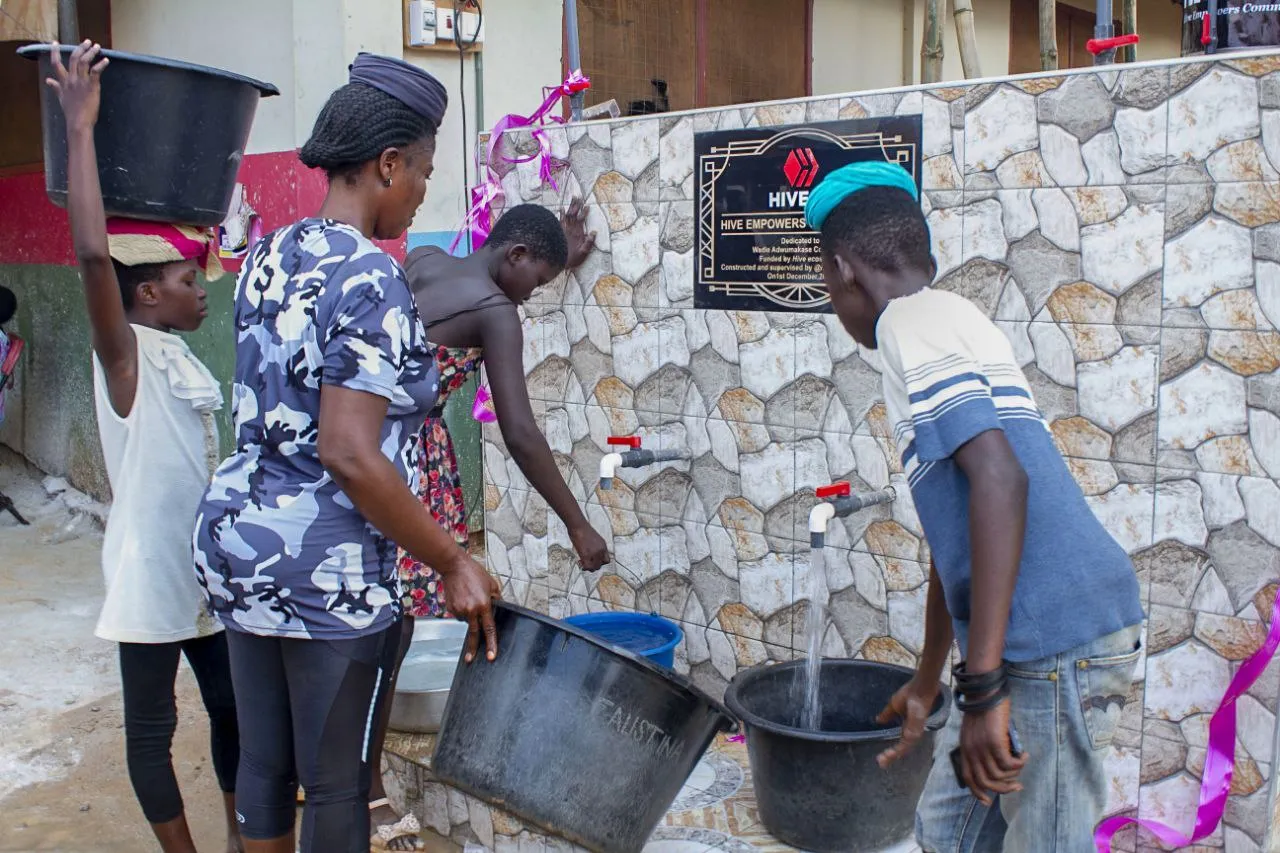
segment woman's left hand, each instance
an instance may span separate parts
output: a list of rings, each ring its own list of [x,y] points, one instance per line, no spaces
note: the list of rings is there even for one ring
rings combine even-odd
[[[595,244],[596,232],[587,233],[585,227],[587,215],[585,204],[578,198],[574,198],[566,212],[562,215],[561,220],[568,246],[567,270],[572,270],[580,266],[590,254]]]

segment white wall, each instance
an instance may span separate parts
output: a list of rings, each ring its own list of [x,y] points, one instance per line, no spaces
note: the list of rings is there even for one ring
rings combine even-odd
[[[454,229],[465,211],[464,150],[473,182],[475,177],[470,143],[463,145],[458,56],[448,52],[406,51],[403,47],[403,6],[401,0],[219,0],[215,4],[195,0],[113,0],[112,9],[113,45],[122,50],[160,55],[242,73],[277,85],[282,95],[261,101],[246,152],[257,153],[295,149],[306,142],[318,113],[331,93],[346,82],[349,64],[360,50],[402,57],[434,74],[449,90],[450,106],[438,138],[435,175],[413,227],[416,232]],[[541,86],[559,81],[561,52],[559,0],[487,0],[486,59],[493,71],[486,71],[486,129],[502,112],[531,110],[541,98]],[[477,132],[474,57],[465,59],[467,134],[474,141]]]
[[[813,36],[813,90],[815,95],[833,94],[916,83],[920,82],[920,50],[923,36],[924,0],[815,0]],[[974,17],[981,71],[985,77],[1007,74],[1009,51],[1009,0],[974,0]],[[944,42],[943,80],[958,80],[963,78],[952,8],[948,1],[942,23]]]
[[[813,18],[813,95],[824,95],[903,85],[904,19],[902,0],[815,0]]]
[[[247,150],[252,153],[286,150],[295,146],[295,79],[293,42],[295,2],[317,5],[328,0],[218,0],[214,4],[197,0],[114,0],[111,5],[112,45],[119,50],[156,55],[217,67],[272,83],[280,89],[281,96],[263,99],[258,109]]]
[[[474,144],[478,132],[489,130],[501,116],[511,113],[527,115],[539,105],[543,97],[542,87],[561,83],[563,0],[483,0],[485,35],[483,50],[483,117],[477,114],[475,57],[469,54],[465,59],[465,104],[461,96],[458,54],[439,50],[400,50],[405,59],[437,76],[449,91],[449,108],[437,139],[436,171],[428,187],[428,196],[413,223],[413,232],[451,231],[458,227],[468,206],[464,170],[471,184],[476,182]],[[402,46],[401,19],[396,20],[396,43]],[[465,144],[462,136],[464,114],[467,134]]]
[[[486,12],[486,44],[483,63],[485,123],[487,129],[504,115],[512,113],[526,115],[542,101],[542,87],[559,84],[562,80],[563,32],[563,0],[484,0],[483,7]]]
[[[474,144],[477,134],[474,57],[465,57],[465,106],[460,96],[458,55],[445,52],[406,51],[403,58],[431,73],[447,87],[450,102],[444,121],[438,132],[435,159],[435,170],[428,187],[426,200],[416,215],[412,228],[413,232],[454,230],[459,224],[466,210],[466,183],[464,177],[464,165],[471,182],[475,183]],[[462,136],[465,113],[467,138],[465,144]]]

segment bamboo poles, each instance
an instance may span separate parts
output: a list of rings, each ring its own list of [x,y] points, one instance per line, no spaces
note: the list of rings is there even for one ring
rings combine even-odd
[[[1137,0],[1123,0],[1122,5],[1121,22],[1122,34],[1137,34]],[[1123,49],[1123,62],[1136,62],[1136,45],[1126,45]]]
[[[1039,0],[1039,38],[1041,67],[1042,71],[1050,71],[1057,70],[1059,66],[1059,57],[1057,43],[1056,0]]]
[[[921,83],[939,83],[942,78],[944,53],[941,23],[942,8],[944,0],[925,0],[924,27],[924,34],[921,52]]]
[[[981,73],[973,13],[972,0],[953,0],[953,13],[957,32],[960,55],[964,77],[970,79],[981,77]]]

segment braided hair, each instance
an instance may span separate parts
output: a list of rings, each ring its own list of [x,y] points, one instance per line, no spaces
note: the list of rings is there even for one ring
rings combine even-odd
[[[338,178],[351,178],[366,163],[377,158],[388,148],[405,148],[426,138],[435,136],[437,129],[433,123],[394,97],[364,83],[349,83],[334,91],[320,112],[309,139],[300,151],[300,160],[306,167],[323,169],[331,182]]]
[[[132,265],[126,265],[112,258],[111,262],[115,272],[121,295],[123,306],[126,311],[132,310],[136,303],[136,292],[141,285],[150,282],[159,282],[163,276],[163,272],[168,263],[155,263]]]

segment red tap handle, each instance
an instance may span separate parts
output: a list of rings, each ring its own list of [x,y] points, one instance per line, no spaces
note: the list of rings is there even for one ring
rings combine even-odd
[[[851,484],[846,481],[842,481],[826,486],[817,488],[815,493],[817,498],[822,499],[837,497],[849,497],[851,494]]]
[[[607,440],[608,445],[613,446],[624,446],[629,447],[634,450],[641,447],[641,438],[638,436],[610,436]]]
[[[1086,42],[1086,49],[1095,56],[1109,50],[1139,43],[1140,38],[1138,34],[1127,34],[1104,39],[1091,39]]]

